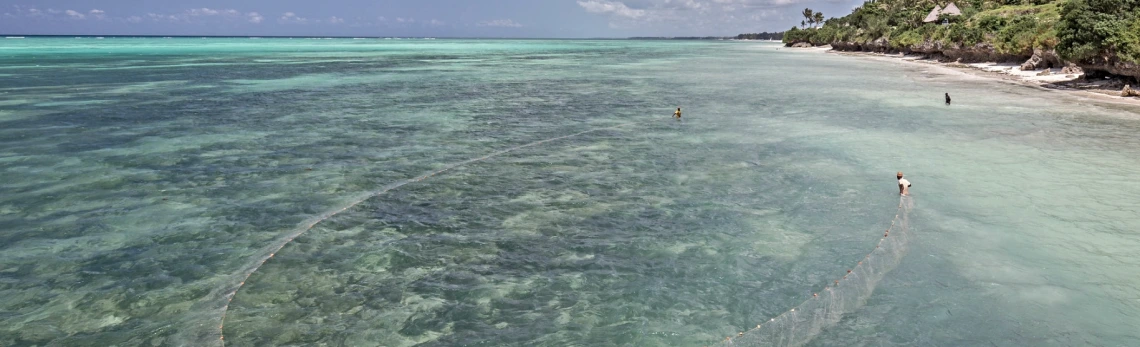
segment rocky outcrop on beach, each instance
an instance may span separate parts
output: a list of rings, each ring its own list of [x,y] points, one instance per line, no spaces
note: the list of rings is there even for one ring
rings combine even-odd
[[[859,52],[884,53],[899,53],[899,51],[891,47],[889,41],[883,38],[881,38],[867,42],[831,42],[832,49],[840,51]]]
[[[850,52],[858,51],[862,51],[861,47],[857,43],[851,42],[846,42],[836,41],[831,43],[834,50],[841,51],[852,51]]]
[[[917,54],[925,55],[930,58],[943,61],[952,61],[964,63],[989,62],[1015,62],[1024,61],[1027,57],[999,53],[990,43],[979,43],[971,46],[955,44],[944,45],[940,42],[927,40],[923,43],[901,48],[892,48],[889,41],[883,38],[879,38],[870,42],[831,42],[833,49],[841,51],[884,53],[894,53]],[[1041,56],[1049,56],[1056,57],[1056,53],[1049,52],[1043,52]],[[1060,60],[1056,58],[1055,66],[1061,66]]]
[[[867,42],[845,42],[837,41],[829,43],[833,49],[838,51],[859,52],[886,53],[897,53],[899,52],[890,46],[889,41],[883,38],[880,38],[875,40]]]
[[[918,44],[907,47],[907,53],[916,53],[929,55],[940,54],[945,47],[943,46],[942,42],[929,40],[926,40],[922,43]]]
[[[809,48],[814,47],[811,43],[805,42],[798,42],[791,45],[790,46],[790,47],[795,48]]]
[[[1065,65],[1057,54],[1055,50],[1044,50],[1037,47],[1030,58],[1021,65],[1021,69],[1024,71],[1028,71],[1040,69],[1048,69]]]
[[[1128,76],[1135,79],[1140,80],[1140,64],[1131,62],[1125,61],[1114,55],[1108,55],[1075,62],[1079,67],[1085,71],[1091,71],[1122,76]]]
[[[964,63],[987,62],[1014,62],[1023,60],[1025,58],[1019,56],[999,53],[994,46],[988,43],[979,43],[972,46],[966,46],[953,44],[943,48],[940,53],[947,60],[956,61]]]
[[[1125,85],[1121,93],[1122,98],[1123,97],[1140,97],[1140,90],[1134,89],[1132,89],[1130,85]]]
[[[992,62],[1000,63],[1021,62],[1020,69],[1026,71],[1043,70],[1041,76],[1057,73],[1048,69],[1061,68],[1059,75],[1081,75],[1089,71],[1098,76],[1123,76],[1140,80],[1140,64],[1125,61],[1111,57],[1099,57],[1093,60],[1073,62],[1064,61],[1054,49],[1034,49],[1029,56],[1000,53],[992,44],[982,42],[971,46],[955,44],[944,44],[940,42],[928,40],[923,43],[901,48],[892,48],[888,40],[882,38],[867,42],[831,42],[832,49],[839,51],[858,52],[919,54],[931,59],[947,62],[969,63]]]
[[[1066,75],[1079,75],[1089,71],[1102,75],[1126,76],[1140,80],[1140,64],[1122,60],[1114,56],[1103,56],[1082,61],[1072,62],[1063,60],[1054,49],[1034,48],[1030,56],[1000,53],[992,44],[983,42],[972,45],[949,44],[928,40],[922,43],[900,48],[893,48],[887,39],[881,38],[868,42],[831,42],[832,49],[839,51],[858,52],[919,54],[935,60],[965,63],[994,62],[1021,62],[1021,71],[1061,68],[1060,73]]]
[[[889,53],[892,51],[888,40],[884,38],[879,38],[872,41],[866,43],[863,47],[864,50],[867,51],[883,53]]]

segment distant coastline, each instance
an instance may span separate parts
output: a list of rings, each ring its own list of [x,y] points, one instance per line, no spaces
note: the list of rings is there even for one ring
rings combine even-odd
[[[778,33],[742,34],[735,36],[684,36],[680,37],[658,36],[632,37],[599,37],[565,38],[517,37],[431,37],[409,36],[340,36],[336,35],[326,36],[287,36],[265,35],[40,35],[18,34],[0,34],[0,37],[9,38],[161,38],[204,38],[225,39],[230,38],[237,39],[254,38],[277,39],[324,39],[328,38],[335,39],[442,39],[465,40],[747,40],[770,41],[781,41],[783,32]]]
[[[626,39],[633,40],[724,40],[731,39],[731,37],[708,36],[704,37],[630,37]]]
[[[630,37],[631,40],[732,40],[755,41],[782,41],[784,37],[784,32],[763,32],[761,33],[753,33],[739,34],[735,36],[731,36],[723,37],[719,36],[679,37]]]
[[[443,40],[629,40],[633,38],[490,38],[440,37],[369,37],[369,35],[352,35],[352,37],[344,37],[344,35],[92,35],[86,34],[64,35],[7,34],[0,34],[0,37],[19,37],[29,39],[72,39],[76,38],[93,39],[97,38],[116,39],[249,39],[253,38],[264,39],[391,39],[418,40],[422,39]]]
[[[657,36],[619,37],[550,38],[532,37],[431,37],[409,36],[340,36],[336,35],[326,36],[309,36],[245,35],[45,35],[23,34],[0,34],[0,37],[11,39],[22,38],[134,38],[157,38],[161,39],[178,38],[206,38],[225,39],[229,38],[236,39],[254,38],[275,39],[324,39],[328,38],[335,39],[442,39],[465,40],[733,40],[756,41],[781,41],[783,37],[783,32],[771,33],[741,34],[734,36]]]

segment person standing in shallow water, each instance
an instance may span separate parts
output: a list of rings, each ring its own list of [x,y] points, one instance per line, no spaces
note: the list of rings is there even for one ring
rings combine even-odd
[[[912,184],[902,176],[904,176],[902,172],[898,172],[897,175],[898,183],[901,196],[909,196],[909,188]]]
[[[681,118],[681,116],[682,112],[680,107],[678,107],[676,111],[674,113],[673,117],[679,119]]]
[[[945,101],[946,105],[950,105],[951,103],[951,98],[948,93],[945,93]]]

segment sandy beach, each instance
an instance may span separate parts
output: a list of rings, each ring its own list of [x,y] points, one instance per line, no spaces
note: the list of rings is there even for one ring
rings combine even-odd
[[[800,49],[800,50],[830,53],[865,59],[913,64],[934,68],[946,73],[964,74],[982,78],[994,79],[1050,91],[1058,91],[1077,98],[1119,104],[1140,106],[1140,98],[1119,96],[1121,88],[1118,82],[1108,80],[1101,82],[1090,82],[1082,80],[1083,74],[1065,74],[1058,68],[1026,71],[1020,68],[1020,64],[1010,63],[945,63],[919,55],[886,54],[863,52],[846,52],[833,50],[828,46]]]

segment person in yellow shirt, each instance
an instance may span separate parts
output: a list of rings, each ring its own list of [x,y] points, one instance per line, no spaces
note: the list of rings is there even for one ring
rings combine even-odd
[[[676,111],[674,113],[674,118],[681,118],[682,112],[680,107],[678,107]]]

